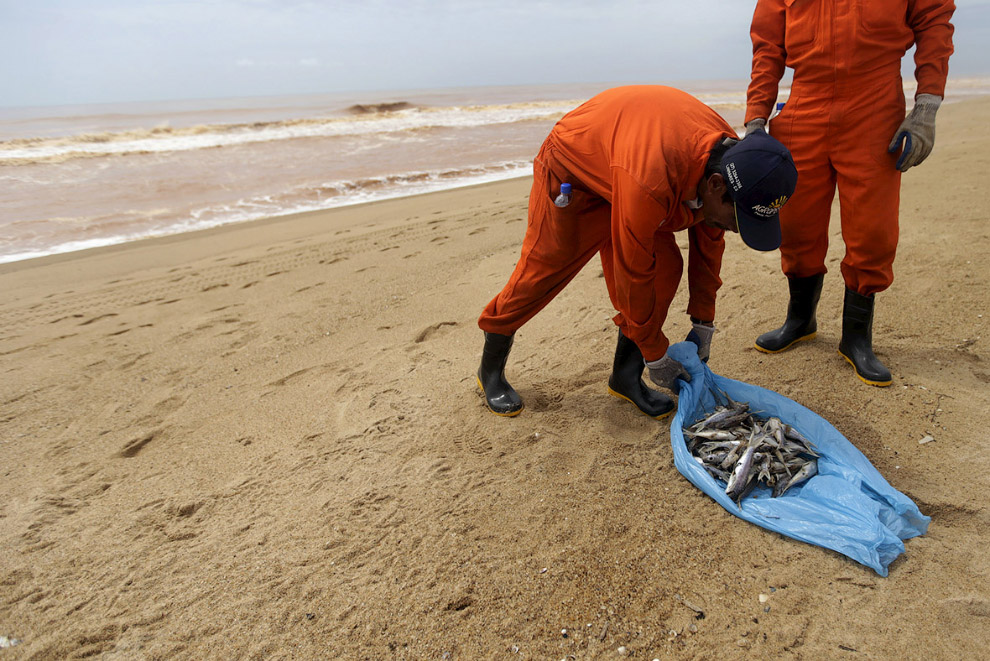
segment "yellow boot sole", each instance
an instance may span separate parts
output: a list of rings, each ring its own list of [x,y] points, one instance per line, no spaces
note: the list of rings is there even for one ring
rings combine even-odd
[[[754,347],[761,352],[769,354],[775,354],[783,352],[787,350],[799,342],[814,339],[818,332],[813,332],[809,334],[796,339],[780,349],[774,350],[767,349],[755,343],[754,342]]]
[[[640,409],[632,400],[609,387],[607,387],[608,393],[613,396],[624,400],[631,403],[636,409],[640,413],[656,420],[663,420],[671,416],[677,408],[658,416],[651,416]]]
[[[875,381],[867,379],[860,374],[852,360],[846,356],[840,351],[836,352],[841,356],[853,367],[855,375],[866,384],[878,387],[887,387],[892,384],[892,380],[882,381]]]

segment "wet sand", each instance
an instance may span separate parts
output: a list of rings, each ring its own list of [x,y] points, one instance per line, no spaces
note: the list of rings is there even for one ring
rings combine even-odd
[[[497,418],[484,408],[473,378],[482,347],[476,316],[507,279],[522,245],[529,182],[524,179],[0,265],[0,540],[0,636],[21,640],[3,659],[314,658],[616,658],[620,647],[633,658],[847,658],[944,659],[985,657],[990,636],[990,516],[988,511],[990,364],[986,327],[990,314],[989,98],[943,106],[934,154],[903,178],[900,246],[893,287],[878,297],[874,347],[895,374],[892,388],[878,389],[860,383],[837,352],[842,298],[837,205],[817,339],[774,357],[753,350],[753,338],[781,321],[787,298],[777,254],[757,254],[729,237],[711,366],[716,372],[777,390],[826,417],[933,520],[928,535],[911,540],[885,579],[839,554],[770,533],[733,517],[683,479],[673,466],[668,428],[605,392],[616,334],[599,263],[593,261],[547,309],[519,332],[506,372],[528,405],[517,419]],[[675,339],[689,329],[683,285],[666,328]]]

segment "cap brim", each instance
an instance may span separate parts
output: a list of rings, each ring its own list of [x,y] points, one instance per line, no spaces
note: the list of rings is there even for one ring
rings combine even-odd
[[[738,204],[734,204],[738,231],[742,240],[748,247],[760,251],[772,251],[778,249],[781,243],[781,232],[778,214],[768,218],[763,218],[748,214],[740,208]]]

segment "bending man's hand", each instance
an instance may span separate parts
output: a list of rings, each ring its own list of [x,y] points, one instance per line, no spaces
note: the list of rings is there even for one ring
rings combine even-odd
[[[685,381],[691,381],[691,376],[678,361],[673,359],[666,353],[663,357],[658,360],[646,363],[649,373],[651,381],[657,385],[675,391],[676,393],[677,388],[675,383],[677,379],[682,379]]]
[[[697,322],[693,322],[692,329],[688,334],[685,340],[695,343],[698,349],[699,358],[706,364],[710,356],[710,351],[712,339],[715,331],[714,325],[709,325]]]
[[[933,148],[935,136],[935,116],[942,100],[939,96],[928,94],[918,94],[913,109],[897,130],[888,148],[888,152],[893,153],[900,147],[901,143],[906,141],[900,156],[897,161],[895,167],[902,172],[924,161]]]

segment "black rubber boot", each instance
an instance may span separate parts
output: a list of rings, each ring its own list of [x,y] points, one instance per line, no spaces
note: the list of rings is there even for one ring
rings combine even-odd
[[[487,405],[492,412],[498,415],[511,417],[519,414],[523,408],[522,400],[513,388],[509,385],[504,376],[504,370],[513,341],[513,336],[485,332],[485,343],[480,367],[477,374],[478,384],[486,400]]]
[[[872,330],[875,300],[874,295],[864,296],[846,288],[844,298],[842,336],[838,352],[854,367],[857,377],[868,384],[883,387],[891,385],[892,381],[891,373],[875,355],[872,348]]]
[[[667,396],[646,386],[643,382],[642,375],[645,365],[643,357],[636,343],[624,336],[620,328],[613,365],[613,370],[608,382],[608,392],[612,395],[626,400],[632,403],[644,414],[657,419],[662,419],[670,415],[674,409],[674,401]]]
[[[760,335],[756,340],[755,347],[764,353],[777,353],[786,350],[799,341],[814,339],[817,329],[816,310],[820,297],[824,274],[818,274],[813,276],[798,278],[788,277],[790,297],[786,319],[783,326]]]

